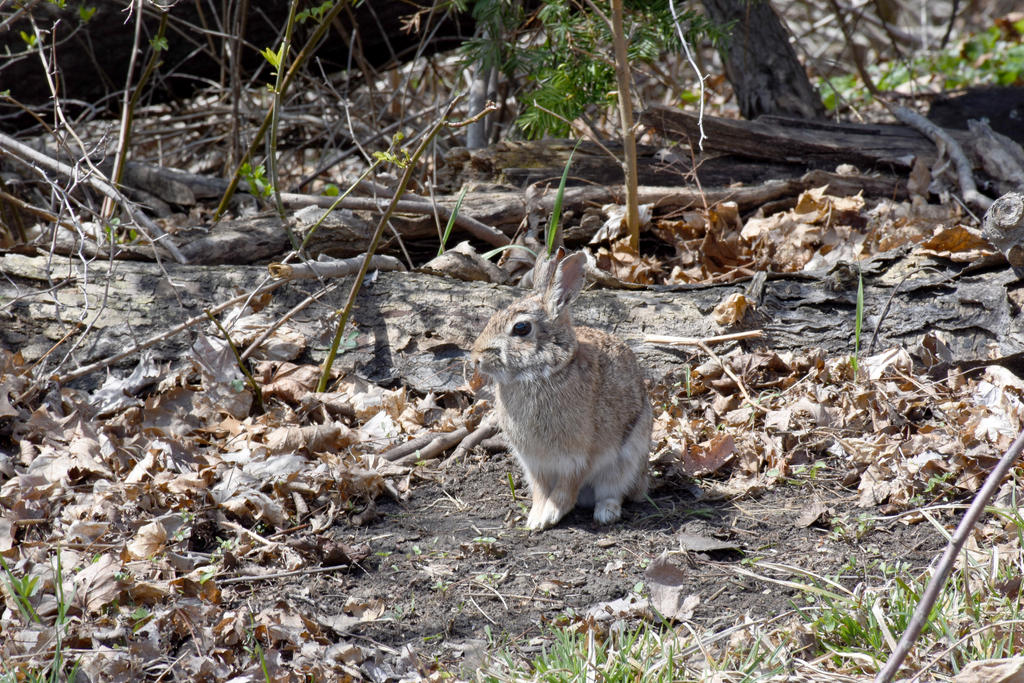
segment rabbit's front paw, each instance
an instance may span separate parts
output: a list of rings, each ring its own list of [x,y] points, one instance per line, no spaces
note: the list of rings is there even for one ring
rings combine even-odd
[[[555,525],[564,515],[565,511],[560,510],[556,504],[550,499],[544,499],[539,501],[535,501],[532,507],[527,520],[527,528],[530,530],[542,530]]]
[[[614,498],[596,501],[594,512],[594,519],[601,524],[607,524],[619,519],[621,512],[621,501]]]

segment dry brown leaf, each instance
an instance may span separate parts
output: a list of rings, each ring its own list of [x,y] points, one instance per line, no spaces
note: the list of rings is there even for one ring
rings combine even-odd
[[[724,434],[715,437],[709,443],[698,446],[693,446],[680,456],[680,466],[687,475],[694,477],[707,475],[717,471],[732,458],[735,451],[735,443],[731,434]]]
[[[288,362],[281,363],[271,362],[257,363],[256,369],[263,383],[262,390],[264,398],[276,397],[291,404],[299,404],[304,397],[315,389],[319,380],[320,370],[316,365],[298,365]]]
[[[1017,656],[1009,658],[982,660],[967,663],[964,667],[953,679],[953,683],[1024,683],[1024,656]]]
[[[275,454],[289,452],[310,453],[328,451],[337,451],[355,442],[357,438],[355,432],[340,422],[325,425],[293,426],[280,427],[267,434],[265,441],[268,451]]]
[[[387,607],[386,601],[380,598],[373,598],[361,599],[353,596],[348,598],[344,605],[344,611],[364,622],[377,620],[383,615]]]
[[[742,320],[748,310],[754,309],[754,303],[741,292],[734,292],[716,305],[713,311],[713,318],[716,323],[723,327],[728,327],[737,323]]]
[[[686,574],[670,561],[666,553],[662,553],[659,557],[655,558],[644,572],[644,576],[650,591],[651,606],[666,619],[677,621],[690,620],[701,599],[696,595],[686,595],[684,589]]]
[[[979,231],[958,224],[951,227],[941,227],[936,230],[932,237],[921,243],[919,249],[922,254],[937,256],[959,262],[973,262],[979,260],[983,257],[996,253],[988,241],[983,238]]]
[[[648,615],[648,602],[635,593],[631,592],[624,597],[619,599],[598,603],[587,609],[586,616],[598,622],[614,621],[622,618],[639,616],[644,617]]]
[[[98,614],[108,605],[117,599],[121,592],[121,586],[116,574],[121,570],[121,565],[109,554],[103,554],[93,562],[73,575],[73,582],[75,586],[74,601],[84,607],[84,611],[89,614]]]
[[[243,519],[254,521],[263,521],[276,528],[283,528],[286,524],[288,516],[283,507],[264,492],[252,490],[240,490],[234,495],[218,502],[221,507]],[[210,493],[217,493],[212,489]],[[218,496],[214,495],[215,501]]]
[[[134,537],[125,547],[130,558],[139,560],[151,558],[162,552],[166,545],[168,538],[167,530],[161,522],[151,522],[138,529]]]

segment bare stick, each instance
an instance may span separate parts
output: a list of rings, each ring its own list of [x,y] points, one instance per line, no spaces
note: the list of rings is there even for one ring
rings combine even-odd
[[[355,257],[322,261],[312,261],[301,264],[272,263],[268,266],[271,276],[277,279],[287,279],[294,280],[301,279],[334,278],[348,277],[358,272],[361,262],[364,257],[360,255]],[[386,255],[374,255],[371,260],[370,267],[376,270],[385,271],[405,271],[403,264],[396,258]]]
[[[953,568],[956,558],[974,527],[984,511],[985,507],[1006,474],[1024,450],[1024,432],[1022,432],[1008,450],[986,479],[985,483],[974,499],[947,545],[946,549],[913,614],[907,628],[883,669],[875,678],[875,683],[889,683],[900,667],[926,623],[928,616]]]
[[[680,23],[675,4],[673,0],[669,0],[669,5],[673,19],[674,25],[687,59],[698,80],[699,88],[699,92],[698,129],[699,133],[698,142],[698,149],[703,151],[703,142],[706,138],[703,126],[703,120],[705,101],[705,81],[708,76],[701,73],[700,69],[695,60],[691,51],[685,34]]]
[[[241,575],[224,578],[220,578],[216,580],[218,585],[225,585],[235,583],[246,583],[271,580],[297,576],[302,576],[334,572],[349,569],[351,565],[345,564],[341,564],[328,567],[319,567],[265,574],[248,576]]]
[[[438,458],[444,451],[460,442],[468,436],[470,430],[464,426],[450,432],[429,434],[432,439],[425,446],[416,449],[401,457],[395,458],[391,461],[401,465],[410,464],[422,460],[430,460]]]
[[[723,370],[736,384],[744,398],[745,402],[753,408],[764,413],[768,413],[767,409],[753,401],[742,381],[731,369],[710,347],[707,343],[702,342],[697,345],[723,369]]]
[[[894,106],[889,109],[900,121],[916,130],[933,141],[938,146],[944,146],[947,153],[954,164],[957,172],[957,179],[965,202],[986,211],[994,201],[979,192],[974,181],[972,167],[961,147],[950,134],[921,115],[905,107],[899,106]]]
[[[350,292],[340,316],[335,334],[322,365],[322,370],[316,391],[325,391],[337,350],[363,280],[369,268],[370,262],[386,226],[397,207],[401,197],[409,183],[419,158],[445,123],[458,99],[454,98],[449,103],[438,120],[423,137],[419,145],[409,158],[394,197],[385,210],[372,237],[358,274],[354,279]]]
[[[458,461],[462,459],[473,449],[483,441],[497,433],[498,429],[496,422],[492,416],[481,423],[477,428],[462,441],[453,453],[450,460],[453,461]]]
[[[280,197],[286,206],[305,206],[314,205],[324,208],[338,207],[359,210],[386,210],[394,198],[388,197],[377,198],[361,197],[347,197],[338,203],[336,198],[283,192]],[[502,232],[460,212],[456,217],[455,224],[476,237],[494,246],[502,246],[510,244],[511,240]],[[434,204],[426,200],[416,200],[402,199],[395,203],[394,212],[434,215],[435,209],[442,219],[447,220],[453,212],[446,207]]]
[[[437,457],[440,453],[463,440],[469,433],[468,427],[463,426],[451,432],[428,432],[383,453],[381,457],[389,461],[403,464],[411,461],[432,459]]]
[[[683,337],[669,336],[649,335],[644,338],[644,343],[673,345],[696,346],[701,346],[705,344],[712,344],[725,343],[740,340],[754,338],[760,338],[764,336],[762,329],[701,338],[695,337]]]
[[[255,339],[241,354],[241,359],[244,360],[248,358],[282,325],[307,307],[318,300],[323,296],[337,288],[337,283],[329,285],[306,298],[276,320]]]

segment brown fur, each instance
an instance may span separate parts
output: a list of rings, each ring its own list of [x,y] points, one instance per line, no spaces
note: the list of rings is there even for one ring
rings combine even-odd
[[[604,524],[619,518],[623,496],[639,501],[646,493],[652,414],[637,361],[628,347],[613,336],[592,328],[573,328],[568,309],[584,285],[584,254],[576,253],[560,261],[541,259],[534,270],[534,292],[493,316],[473,346],[472,355],[481,372],[495,380],[498,420],[532,488],[533,504],[526,526],[540,530],[555,524],[582,498],[593,499],[595,519]],[[528,322],[532,329],[527,336],[512,333],[516,322]]]

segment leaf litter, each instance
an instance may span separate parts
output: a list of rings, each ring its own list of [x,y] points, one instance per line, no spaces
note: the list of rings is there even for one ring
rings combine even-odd
[[[606,582],[642,581],[647,588],[565,611],[559,596],[587,584],[572,572],[548,572],[527,591],[503,565],[514,561],[525,509],[509,497],[484,496],[475,503],[494,527],[439,553],[417,546],[430,535],[425,522],[392,523],[417,512],[408,502],[420,486],[454,515],[473,515],[472,506],[445,493],[446,482],[458,467],[479,475],[482,449],[466,462],[396,464],[380,456],[389,448],[427,432],[451,432],[468,422],[474,428],[484,412],[464,392],[416,397],[404,388],[383,388],[354,376],[335,377],[329,392],[315,392],[320,368],[300,362],[307,340],[283,325],[260,347],[252,373],[265,405],[262,414],[229,346],[212,330],[198,337],[186,365],[158,368],[145,354],[123,378],[113,373],[91,394],[64,386],[42,393],[27,380],[28,369],[19,354],[0,350],[0,420],[9,420],[11,452],[0,452],[0,551],[13,576],[36,577],[38,587],[27,599],[39,621],[25,618],[6,579],[2,659],[45,662],[52,653],[58,582],[71,598],[65,636],[85,673],[103,681],[169,673],[187,678],[225,679],[237,676],[303,677],[390,680],[438,677],[447,670],[444,658],[423,658],[423,644],[394,629],[403,600],[383,589],[388,554],[408,547],[411,570],[442,592],[455,585],[477,606],[477,622],[499,624],[478,601],[504,605],[521,588],[532,605],[553,603],[562,620],[586,626],[636,618],[688,621],[715,604],[667,554],[651,554],[642,572],[622,559],[604,564]],[[970,375],[935,371],[948,353],[938,338],[924,339],[919,349],[892,348],[857,360],[804,352],[739,351],[694,363],[650,389],[656,410],[652,459],[657,491],[692,492],[703,504],[757,498],[827,462],[856,506],[889,515],[972,494],[1023,425],[1024,382],[998,365]],[[902,246],[953,260],[977,260],[990,252],[955,208],[831,196],[820,188],[803,193],[792,208],[743,220],[733,204],[652,219],[647,233],[675,252],[666,258],[630,255],[617,234],[614,210],[594,251],[597,267],[627,283],[728,282],[762,270],[786,272],[825,267]],[[271,322],[251,308],[224,315],[238,348],[255,341]],[[683,528],[678,553],[732,553],[743,544]],[[334,607],[319,603],[310,583],[320,573],[345,577],[348,595]],[[811,530],[828,523],[842,505],[818,502],[791,519],[792,528]],[[975,553],[988,541],[1019,554],[1019,536],[991,523],[972,538]],[[741,296],[723,300],[714,317],[724,328],[739,324],[754,304]],[[479,652],[479,629],[453,624],[452,659]],[[261,592],[258,585],[280,586],[297,576],[299,591]],[[357,636],[370,623],[388,643]],[[343,541],[334,529],[368,529]],[[903,513],[906,527],[927,517]],[[259,644],[261,657],[239,657]],[[467,577],[467,565],[488,570]],[[382,505],[397,517],[380,518]]]

